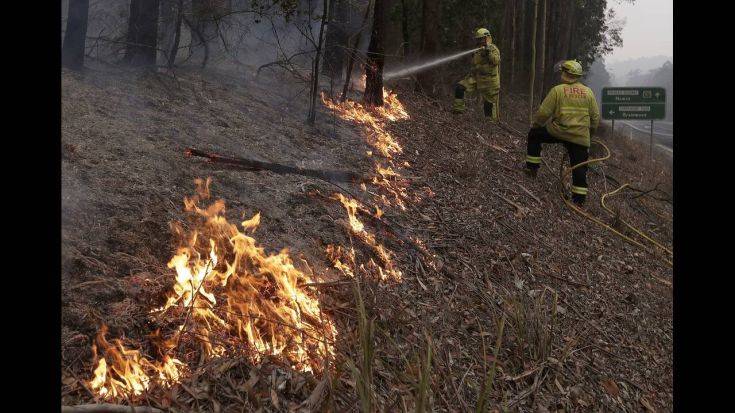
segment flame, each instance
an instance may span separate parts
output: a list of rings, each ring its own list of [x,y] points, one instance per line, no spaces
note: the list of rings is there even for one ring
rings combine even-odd
[[[367,142],[384,161],[375,163],[376,176],[372,180],[373,184],[382,189],[383,193],[378,195],[378,199],[386,206],[397,206],[405,210],[405,201],[409,198],[406,192],[407,182],[396,170],[396,157],[403,153],[403,149],[388,128],[389,123],[410,118],[407,112],[395,93],[383,89],[384,105],[376,108],[369,108],[359,103],[349,100],[339,103],[328,98],[322,93],[322,102],[343,119],[354,122],[362,126],[365,131]],[[371,248],[382,264],[378,265],[372,259],[367,264],[375,267],[381,280],[392,279],[401,280],[402,272],[395,268],[392,253],[376,240],[375,236],[366,230],[364,225],[357,217],[358,202],[337,193],[332,198],[339,200],[346,209],[351,232]],[[328,256],[332,259],[333,265],[347,275],[353,277],[354,251],[347,255],[348,261],[352,261],[352,268],[344,263],[345,255],[342,250],[333,248],[327,250]],[[378,219],[383,215],[383,211],[377,205],[375,215]],[[374,151],[368,151],[367,156],[373,156]],[[361,190],[366,191],[366,186],[362,183]]]
[[[162,311],[174,307],[183,312],[190,311],[195,336],[200,340],[206,356],[219,356],[226,352],[225,344],[214,344],[214,337],[236,338],[247,343],[253,351],[253,361],[257,362],[263,355],[282,356],[301,372],[320,369],[326,351],[332,353],[319,337],[337,335],[332,322],[323,318],[317,301],[298,285],[312,282],[307,276],[295,268],[286,249],[277,254],[267,255],[254,239],[226,220],[224,202],[219,199],[206,208],[198,207],[199,200],[209,198],[208,181],[196,180],[198,190],[194,197],[185,199],[186,210],[198,214],[202,219],[198,226],[185,237],[185,245],[178,249],[168,266],[176,270],[175,284]],[[260,222],[260,213],[241,223],[243,230],[255,230]]]
[[[341,271],[350,278],[354,278],[354,274],[352,270],[355,266],[355,252],[353,247],[348,252],[340,246],[329,244],[326,248],[327,256],[333,263],[334,267]]]
[[[167,357],[162,364],[158,365],[143,357],[138,350],[126,349],[120,339],[113,339],[113,344],[107,341],[106,336],[108,329],[106,325],[102,325],[96,337],[96,343],[92,347],[97,366],[94,370],[94,377],[89,383],[90,388],[104,399],[115,399],[129,395],[138,396],[148,389],[152,381],[151,376],[155,376],[160,385],[167,386],[178,381],[182,364],[178,359]],[[98,347],[102,352],[104,356],[98,359]]]
[[[403,148],[388,129],[388,123],[410,118],[407,112],[395,93],[383,89],[384,105],[376,108],[368,108],[361,104],[350,100],[341,103],[330,100],[323,92],[321,96],[323,103],[343,119],[357,123],[364,128],[368,143],[375,151],[379,155],[385,159],[386,164],[376,163],[375,169],[378,175],[371,182],[384,190],[390,198],[383,196],[379,197],[386,206],[397,206],[405,210],[405,202],[408,198],[406,191],[407,184],[395,170],[395,158],[403,153]],[[373,156],[373,151],[368,151],[368,156]]]
[[[341,202],[347,211],[351,232],[357,236],[366,244],[371,247],[383,264],[383,267],[376,264],[375,265],[380,275],[380,280],[386,280],[391,278],[397,281],[401,280],[402,275],[401,271],[396,268],[393,261],[393,253],[386,249],[382,244],[378,243],[374,235],[366,230],[364,224],[357,218],[356,213],[359,205],[357,201],[346,197],[339,193],[335,193],[333,197]],[[337,268],[345,272],[341,264],[338,266],[335,260],[332,260]],[[354,250],[352,253],[352,259],[354,262]],[[383,212],[378,209],[381,215]]]
[[[391,121],[404,120],[410,119],[410,117],[395,93],[383,89],[384,105],[377,108],[377,111],[385,118]]]
[[[120,339],[106,340],[107,327],[102,325],[93,344],[94,364],[93,377],[88,383],[91,389],[104,399],[118,399],[139,396],[155,385],[166,387],[179,383],[188,366],[170,354],[179,347],[179,341],[199,343],[202,358],[218,357],[245,348],[256,363],[264,356],[277,356],[299,371],[321,371],[328,357],[334,356],[334,350],[329,344],[337,334],[333,321],[323,315],[318,302],[303,286],[312,281],[294,266],[286,248],[276,254],[267,254],[247,232],[254,233],[261,221],[260,213],[240,222],[241,230],[225,218],[225,202],[216,200],[201,208],[202,201],[210,199],[211,178],[195,180],[196,194],[184,199],[185,211],[192,213],[193,228],[187,231],[182,224],[172,223],[172,229],[181,244],[166,265],[175,272],[173,286],[164,305],[150,312],[170,315],[173,320],[183,320],[169,338],[164,338],[158,330],[149,336],[161,356],[160,361],[150,361],[137,350],[125,347]],[[388,129],[388,123],[410,118],[396,95],[384,90],[384,107],[368,109],[352,101],[336,104],[322,95],[323,102],[343,118],[357,122],[366,129],[369,143],[386,163],[375,163],[377,175],[372,183],[386,191],[378,197],[387,205],[404,206],[406,182],[397,171],[395,158],[404,151]],[[371,259],[365,264],[356,265],[355,250],[329,245],[327,252],[335,267],[351,278],[357,270],[366,270],[366,265],[379,274],[381,280],[401,279],[403,273],[395,267],[393,253],[384,247],[357,217],[358,209],[365,209],[356,200],[334,194],[347,211],[351,232],[372,249],[380,264]],[[380,218],[384,212],[376,205],[375,216]],[[386,193],[394,197],[392,204]]]
[[[163,315],[170,311],[171,319],[183,319],[170,338],[164,338],[158,330],[149,336],[162,355],[161,362],[150,361],[137,350],[126,348],[118,338],[109,343],[105,337],[108,330],[104,324],[100,329],[93,346],[94,364],[93,378],[88,382],[91,389],[103,399],[117,399],[138,396],[149,390],[152,384],[168,387],[179,382],[187,365],[170,355],[186,336],[199,343],[203,358],[223,356],[230,351],[241,352],[244,344],[255,363],[265,355],[280,357],[298,371],[320,371],[327,356],[334,356],[334,351],[328,343],[336,337],[336,330],[331,320],[323,316],[317,300],[301,285],[311,283],[310,278],[295,268],[286,249],[276,254],[266,254],[253,237],[247,235],[226,219],[224,201],[218,199],[205,207],[200,207],[199,202],[210,198],[209,187],[212,179],[196,179],[196,195],[184,199],[185,211],[193,213],[194,228],[186,232],[181,224],[172,224],[173,231],[181,240],[182,244],[168,263],[168,268],[175,269],[174,284],[163,306],[152,311]],[[254,231],[260,223],[260,213],[240,223],[244,231]],[[98,347],[103,355],[98,358]]]
[[[210,197],[211,178],[195,180],[196,194],[184,200],[185,211],[193,213],[195,223],[192,230],[185,230],[181,224],[172,224],[172,230],[181,240],[181,245],[166,265],[175,271],[174,284],[163,306],[150,312],[164,314],[169,311],[184,320],[167,340],[157,331],[150,336],[162,356],[159,362],[148,360],[138,350],[126,348],[120,339],[106,340],[107,326],[102,325],[93,344],[94,364],[93,377],[88,383],[91,389],[104,399],[119,399],[142,395],[154,384],[165,387],[178,383],[188,366],[170,355],[187,334],[199,343],[204,358],[226,355],[229,350],[241,350],[243,342],[250,351],[253,361],[257,362],[265,355],[280,357],[298,371],[322,371],[324,359],[335,354],[327,340],[337,336],[333,321],[323,316],[318,302],[302,285],[310,283],[310,278],[295,268],[286,248],[277,254],[267,254],[246,231],[255,232],[262,218],[259,213],[240,223],[242,231],[226,219],[224,200],[216,200],[205,207],[198,206]],[[384,90],[384,107],[368,109],[352,101],[336,104],[321,94],[325,104],[345,119],[354,121],[366,128],[369,145],[388,163],[376,165],[377,176],[373,182],[394,197],[394,203],[404,209],[405,188],[394,162],[395,156],[402,154],[403,149],[387,128],[387,123],[410,118],[396,95]],[[370,259],[367,265],[373,267],[383,280],[390,278],[400,280],[402,273],[393,265],[393,254],[377,241],[356,216],[360,205],[356,200],[335,194],[347,211],[351,232],[372,248],[382,265]],[[365,270],[365,264],[356,265],[354,249],[347,250],[329,245],[327,251],[336,268],[353,278],[355,269]],[[392,204],[383,193],[380,197],[387,206]],[[383,211],[376,206],[376,217],[382,216]],[[98,358],[98,348],[103,356]]]
[[[375,206],[376,212],[375,211],[375,215],[377,218],[381,218],[383,214],[383,211],[377,206]]]
[[[391,121],[409,119],[409,116],[395,94],[384,90],[384,106],[371,109],[367,109],[363,104],[348,100],[341,103],[335,102],[330,99],[322,92],[322,102],[329,108],[334,111],[343,119],[355,122],[364,126],[368,133],[368,144],[378,151],[383,157],[390,158],[403,152],[402,147],[387,129],[384,119]]]

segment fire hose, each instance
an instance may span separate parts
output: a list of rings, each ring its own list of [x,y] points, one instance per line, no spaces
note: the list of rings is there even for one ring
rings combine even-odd
[[[564,182],[571,174],[574,169],[587,165],[604,161],[610,158],[610,150],[605,144],[595,138],[592,142],[598,144],[604,148],[607,153],[603,156],[598,158],[594,158],[565,169],[560,174],[560,193],[563,200],[568,207],[577,213],[619,236],[628,242],[656,255],[648,248],[643,244],[631,238],[583,210],[565,197]],[[663,250],[673,258],[673,252],[644,233],[640,230],[624,220],[620,219],[620,222],[637,234],[650,242],[655,246]],[[630,185],[627,183],[612,191],[602,195],[600,202],[602,207],[609,212],[615,214],[605,203],[605,199],[609,196],[613,196]],[[666,257],[662,257],[665,262],[671,266],[674,264]],[[667,283],[665,280],[659,280]]]
[[[583,166],[604,161],[610,158],[610,151],[608,147],[598,139],[593,139],[591,143],[596,143],[600,145],[605,149],[606,153],[603,157],[591,159],[562,171],[563,159],[560,165],[560,173],[559,178],[561,198],[570,209],[588,219],[619,236],[628,242],[639,247],[655,256],[651,250],[641,243],[623,234],[614,228],[589,214],[572,203],[565,197],[564,182],[574,169]],[[673,255],[672,251],[662,245],[635,227],[620,218],[621,223],[650,242],[657,247],[663,249],[673,260]],[[624,188],[629,187],[629,183],[625,183],[613,191],[603,194],[600,201],[603,208],[609,212],[615,214],[605,203],[605,199],[616,194]],[[510,133],[523,136],[521,133],[505,123],[499,121],[498,125]],[[659,281],[667,285],[671,285],[669,281],[653,276]],[[668,265],[673,266],[672,261],[667,258],[663,257],[663,259]],[[543,162],[551,169],[544,159]]]

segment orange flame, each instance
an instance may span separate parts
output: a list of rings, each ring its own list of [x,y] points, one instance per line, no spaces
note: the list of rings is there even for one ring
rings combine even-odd
[[[373,179],[373,183],[384,190],[393,200],[381,195],[382,202],[386,205],[395,205],[405,210],[405,201],[408,197],[405,190],[407,184],[400,180],[400,174],[394,170],[394,158],[403,153],[403,149],[388,129],[388,123],[411,118],[395,94],[383,89],[384,105],[376,108],[367,108],[362,104],[349,100],[341,103],[332,101],[323,92],[321,96],[323,103],[343,119],[354,122],[362,126],[366,132],[367,142],[379,155],[386,159],[387,165],[376,164],[376,171],[378,175]],[[368,151],[368,156],[372,156],[374,151]]]
[[[102,325],[96,337],[96,344],[93,344],[93,351],[97,366],[94,371],[94,377],[89,383],[91,389],[104,399],[115,399],[129,395],[138,396],[148,389],[152,380],[150,375],[154,375],[161,385],[166,386],[178,381],[180,374],[180,369],[183,364],[177,359],[166,357],[162,364],[158,365],[141,356],[139,350],[126,349],[121,340],[115,338],[112,345],[105,337],[108,330],[107,325]],[[103,352],[103,357],[98,359],[97,347]]]
[[[322,92],[321,96],[324,104],[329,108],[337,113],[342,119],[353,121],[364,126],[368,132],[368,144],[375,148],[384,157],[389,158],[402,153],[403,149],[387,129],[383,119],[394,121],[410,118],[400,102],[395,95],[384,90],[384,106],[373,109],[375,110],[367,109],[363,104],[348,100],[341,103],[335,102],[330,99]]]
[[[186,237],[186,244],[179,249],[168,265],[177,270],[173,291],[162,310],[177,307],[184,312],[191,307],[192,320],[197,338],[201,340],[206,356],[222,355],[226,350],[223,345],[212,343],[213,334],[238,338],[249,344],[255,352],[252,357],[256,362],[262,355],[283,356],[292,363],[292,367],[301,371],[320,369],[326,346],[319,337],[336,335],[336,330],[331,322],[323,319],[317,300],[309,295],[300,285],[312,282],[307,276],[295,268],[286,249],[275,255],[267,255],[253,238],[240,231],[237,226],[228,222],[224,215],[224,202],[219,199],[203,210],[197,204],[199,200],[209,198],[208,181],[197,180],[198,195],[185,200],[186,210],[200,215],[204,220]],[[260,213],[241,223],[242,229],[254,231],[260,223]],[[223,306],[216,306],[221,299]]]
[[[257,362],[264,355],[281,357],[299,371],[320,371],[326,357],[335,354],[328,341],[336,336],[336,330],[331,320],[323,316],[318,301],[301,285],[311,283],[310,278],[295,268],[286,249],[277,254],[266,254],[253,238],[240,231],[237,226],[226,221],[224,200],[217,200],[202,209],[199,205],[200,200],[210,199],[208,180],[196,179],[197,194],[184,200],[186,211],[194,213],[195,228],[185,232],[182,225],[174,224],[173,231],[184,241],[167,265],[175,271],[174,285],[163,307],[151,311],[163,313],[170,310],[184,320],[171,337],[165,340],[158,330],[149,336],[163,356],[161,362],[153,362],[143,357],[139,351],[124,347],[121,340],[115,338],[111,343],[106,340],[107,328],[104,324],[99,330],[93,350],[94,356],[94,376],[88,383],[93,391],[105,400],[142,395],[153,383],[166,387],[179,382],[187,365],[168,355],[188,332],[200,343],[203,356],[210,357],[225,355],[229,349],[241,349],[243,341],[250,348],[253,361]],[[254,231],[260,223],[260,213],[240,223],[244,231]],[[97,348],[104,356],[98,359]]]
[[[385,248],[382,244],[378,243],[374,235],[366,230],[363,223],[356,216],[357,209],[359,205],[357,201],[346,197],[339,193],[335,193],[333,197],[338,200],[346,209],[352,233],[372,248],[375,253],[380,259],[384,267],[377,266],[381,280],[387,280],[389,277],[399,282],[402,276],[402,272],[395,267],[393,261],[393,254]],[[338,266],[335,260],[335,266],[344,272],[341,262]],[[351,256],[354,262],[354,251]],[[381,215],[383,212],[378,209]],[[350,273],[345,274],[350,275]]]

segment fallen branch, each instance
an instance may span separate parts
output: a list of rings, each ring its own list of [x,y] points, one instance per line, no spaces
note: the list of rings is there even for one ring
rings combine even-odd
[[[502,195],[498,193],[491,191],[492,194],[497,196],[512,206],[516,208],[518,214],[524,214],[526,209],[520,205],[515,202],[514,202]]]
[[[308,169],[275,163],[265,162],[245,158],[229,157],[213,153],[209,153],[192,148],[188,148],[184,151],[186,156],[195,156],[207,158],[211,162],[224,164],[254,171],[267,170],[280,174],[295,174],[320,179],[329,182],[370,182],[372,179],[349,171],[323,170]]]
[[[541,274],[561,281],[577,286],[590,288],[590,285],[583,283],[578,282],[562,277],[557,276],[553,274],[550,272],[542,272]]]
[[[535,195],[529,190],[520,184],[518,183],[515,184],[518,186],[525,192],[539,203],[543,204],[542,203],[542,201]]]
[[[299,287],[313,287],[332,286],[348,284],[352,284],[354,282],[351,280],[335,280],[337,281],[321,282],[314,282],[308,283],[298,284]]]
[[[84,404],[86,405],[68,406],[62,406],[61,411],[63,413],[163,413],[163,410],[151,407],[138,407],[121,405],[107,404]]]

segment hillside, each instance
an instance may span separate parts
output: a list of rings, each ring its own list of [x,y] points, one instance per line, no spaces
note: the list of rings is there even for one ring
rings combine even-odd
[[[436,101],[399,87],[382,110],[368,111],[353,103],[321,103],[315,127],[305,125],[307,91],[280,77],[255,79],[221,71],[178,70],[175,75],[104,69],[62,74],[62,401],[65,406],[99,401],[155,407],[167,411],[360,411],[360,390],[369,387],[376,411],[407,411],[423,401],[434,411],[473,411],[486,392],[490,411],[672,411],[672,271],[660,250],[624,225],[624,221],[672,249],[672,172],[664,158],[649,161],[647,148],[622,137],[603,140],[612,152],[609,160],[591,168],[587,213],[643,245],[637,246],[569,209],[559,196],[559,164],[567,155],[559,148],[544,148],[545,165],[534,182],[520,170],[525,155],[526,103],[516,96],[504,96],[501,106],[506,123],[497,127],[483,121],[480,106],[460,117],[449,113],[450,100]],[[239,169],[184,155],[189,148],[313,169],[350,171],[370,179],[363,183],[329,182],[299,175]],[[615,215],[602,208],[599,197],[625,183],[633,187],[605,200]],[[110,368],[103,377],[100,358],[105,357]],[[595,158],[604,152],[592,146]]]

